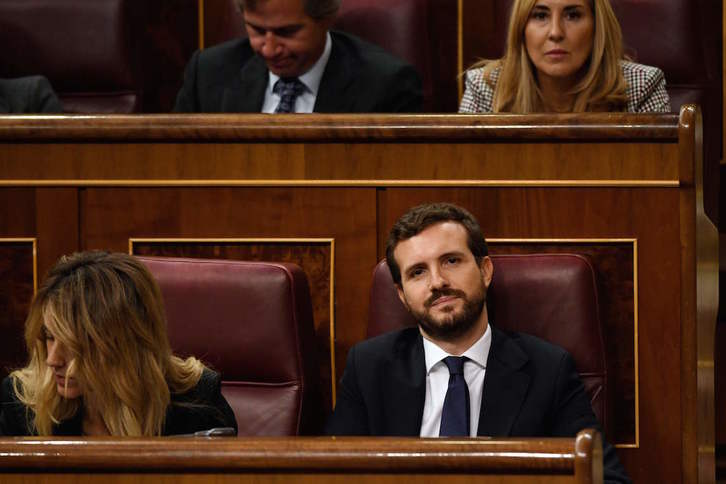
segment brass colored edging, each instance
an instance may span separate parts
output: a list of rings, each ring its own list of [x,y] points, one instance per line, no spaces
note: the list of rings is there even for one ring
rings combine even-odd
[[[204,14],[205,10],[204,0],[198,0],[198,49],[202,51],[205,47],[205,18]]]
[[[502,179],[498,180],[476,180],[466,179],[458,180],[410,179],[406,180],[366,179],[208,179],[160,179],[156,180],[142,179],[51,179],[47,180],[29,179],[0,180],[0,187],[57,187],[135,187],[166,187],[170,186],[179,187],[297,187],[492,187],[520,188],[533,187],[607,187],[630,188],[640,187],[649,188],[677,188],[681,185],[678,180],[667,179],[641,180],[632,179],[586,180],[565,179],[523,180]]]
[[[334,409],[336,398],[336,376],[335,353],[335,314],[334,310],[335,306],[335,284],[334,280],[335,258],[335,238],[129,238],[129,254],[134,255],[133,248],[135,243],[201,243],[208,244],[212,243],[225,244],[245,244],[262,243],[273,244],[277,243],[281,244],[310,243],[324,244],[328,243],[330,247],[330,271],[329,276],[330,280],[329,293],[330,291],[329,308],[329,315],[330,351],[332,404]]]

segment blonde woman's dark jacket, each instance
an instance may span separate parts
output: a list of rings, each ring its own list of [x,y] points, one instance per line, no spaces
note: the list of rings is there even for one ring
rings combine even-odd
[[[232,427],[237,431],[237,425],[233,411],[221,393],[221,379],[219,373],[205,369],[197,385],[185,394],[171,394],[171,402],[167,409],[162,435],[171,435],[188,434],[217,427]],[[0,390],[0,435],[13,436],[29,436],[36,435],[28,419],[33,414],[26,411],[26,406],[18,400],[13,387],[13,377],[8,377],[3,380]],[[83,411],[79,410],[73,417],[54,426],[53,435],[64,436],[75,436],[82,435]]]

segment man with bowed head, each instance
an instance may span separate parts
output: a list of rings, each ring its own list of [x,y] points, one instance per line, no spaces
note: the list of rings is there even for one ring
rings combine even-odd
[[[234,40],[195,53],[187,66],[183,86],[178,94],[174,110],[178,112],[349,113],[420,112],[422,100],[421,80],[414,68],[377,47],[349,34],[329,30],[339,9],[341,0],[237,0],[243,15],[248,38]]]
[[[332,435],[501,437],[574,436],[584,428],[600,428],[571,356],[563,349],[532,336],[500,330],[489,321],[485,301],[494,270],[479,224],[467,210],[451,204],[435,203],[415,207],[402,216],[391,229],[386,248],[386,258],[400,299],[417,321],[419,326],[391,332],[359,343],[350,350],[339,388],[335,410],[328,423],[327,432]],[[612,446],[604,442],[603,451],[606,482],[629,482]]]

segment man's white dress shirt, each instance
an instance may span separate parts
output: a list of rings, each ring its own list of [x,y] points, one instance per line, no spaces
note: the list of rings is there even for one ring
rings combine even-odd
[[[483,394],[483,386],[488,355],[490,350],[492,336],[491,329],[488,324],[485,333],[468,349],[461,355],[450,355],[430,340],[423,338],[427,376],[426,381],[426,392],[423,415],[420,433],[420,437],[438,437],[440,428],[442,411],[449,380],[449,371],[443,359],[449,356],[463,356],[469,358],[464,364],[464,377],[469,390],[470,402],[470,436],[476,437]]]
[[[303,93],[295,100],[294,113],[312,113],[314,108],[320,83],[332,49],[332,42],[330,33],[327,33],[325,46],[322,54],[316,63],[305,73],[298,77],[305,87]],[[281,96],[273,92],[273,88],[280,77],[270,72],[264,98],[262,109],[262,113],[274,113],[280,101]]]

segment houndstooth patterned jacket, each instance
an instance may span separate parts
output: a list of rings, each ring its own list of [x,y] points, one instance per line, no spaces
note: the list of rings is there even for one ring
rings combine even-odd
[[[621,60],[621,65],[627,85],[626,91],[628,99],[627,112],[670,112],[670,107],[669,97],[665,88],[665,80],[663,72],[658,68]],[[494,89],[483,79],[483,68],[467,70],[465,78],[466,88],[459,107],[459,113],[483,113],[492,112]],[[492,80],[495,86],[498,79],[499,69],[492,71]]]

